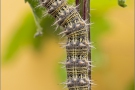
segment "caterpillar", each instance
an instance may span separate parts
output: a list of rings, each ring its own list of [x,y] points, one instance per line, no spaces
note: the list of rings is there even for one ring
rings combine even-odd
[[[66,49],[67,55],[66,61],[62,62],[66,68],[67,74],[67,81],[62,84],[66,84],[67,88],[70,90],[90,90],[92,82],[93,81],[89,79],[88,73],[91,68],[92,67],[91,62],[88,57],[88,54],[90,50],[92,47],[91,43],[89,42],[88,35],[89,28],[87,27],[91,24],[87,24],[85,20],[84,21],[78,12],[75,6],[69,6],[66,1],[67,0],[39,0],[40,4],[43,7],[47,9],[47,14],[49,14],[55,18],[56,20],[53,25],[57,25],[61,27],[65,30],[58,34],[67,37],[67,39],[66,43],[62,44]]]

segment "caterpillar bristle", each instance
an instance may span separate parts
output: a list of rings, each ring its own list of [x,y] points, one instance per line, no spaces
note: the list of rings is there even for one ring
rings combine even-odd
[[[58,30],[59,26],[60,25],[56,25],[56,27],[54,31],[55,32]]]
[[[66,34],[64,33],[69,32],[67,30],[65,31],[63,31],[58,34],[59,35]]]
[[[34,9],[36,9],[42,7],[42,4],[41,3],[37,5]]]
[[[98,84],[92,83],[89,84],[93,85],[97,85]]]
[[[63,68],[65,69],[65,66],[60,67]]]
[[[55,23],[50,26],[52,26],[57,25],[55,24],[59,24],[57,23],[62,19],[58,19],[58,20],[54,22]]]
[[[95,9],[89,9],[92,10],[97,10]]]
[[[42,17],[43,18],[47,16],[48,14],[49,13],[45,12]]]
[[[37,31],[34,36],[34,38],[38,36],[40,36],[44,33],[41,31]]]
[[[76,9],[81,5],[79,4],[76,6],[75,7]]]
[[[66,62],[59,62],[59,64],[66,65]]]
[[[63,34],[60,38],[62,39],[62,38],[66,36],[66,35]]]
[[[90,25],[91,25],[95,24],[91,22]]]

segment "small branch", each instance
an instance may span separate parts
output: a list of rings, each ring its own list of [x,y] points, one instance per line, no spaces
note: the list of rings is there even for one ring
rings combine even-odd
[[[80,4],[80,0],[76,0],[76,6],[78,6]],[[77,7],[78,12],[79,10],[80,12],[79,7],[81,6]]]
[[[79,5],[80,0],[76,0],[76,6]]]
[[[83,15],[82,15],[84,20],[86,20],[87,13],[86,12],[88,8],[87,9],[87,5],[86,1],[88,0],[84,0],[83,3]]]

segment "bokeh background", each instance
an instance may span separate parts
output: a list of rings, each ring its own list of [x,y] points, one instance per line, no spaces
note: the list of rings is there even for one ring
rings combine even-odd
[[[36,38],[33,37],[36,31],[37,27],[35,23],[33,14],[29,4],[24,2],[24,0],[1,0],[1,47],[2,53],[1,83],[1,90],[63,90],[64,85],[60,84],[66,80],[66,72],[58,62],[64,61],[66,58],[66,54],[65,49],[61,48],[58,43],[65,40],[57,36],[60,30],[54,32],[55,26],[51,28],[51,24],[53,24],[54,20],[52,17],[48,16],[44,18],[44,22],[42,25],[44,28],[43,35]],[[95,22],[94,23],[91,28],[91,40],[96,49],[92,49],[92,59],[93,63],[96,67],[92,70],[92,78],[97,85],[92,86],[92,90],[134,90],[134,0],[127,0],[126,4],[129,5],[125,8],[119,7],[117,4],[117,0],[91,0],[91,8],[95,10],[91,10],[91,22]]]

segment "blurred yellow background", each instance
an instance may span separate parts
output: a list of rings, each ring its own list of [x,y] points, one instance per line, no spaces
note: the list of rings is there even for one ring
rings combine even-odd
[[[102,54],[103,60],[101,64],[99,60],[94,62],[95,68],[93,68],[92,74],[92,78],[97,85],[93,86],[91,90],[133,90],[132,88],[134,77],[134,1],[132,0],[127,3],[129,7],[123,8],[125,9],[121,8],[117,5],[112,8],[106,12],[104,14],[105,19],[109,21],[109,23],[111,26],[110,30],[104,33],[99,37],[97,42],[100,46],[95,49],[100,49]],[[62,80],[60,79],[61,77],[58,71],[61,66],[58,62],[59,62],[65,59],[65,50],[61,48],[57,42],[58,42],[54,37],[50,37],[46,42],[47,43],[42,42],[42,50],[39,52],[34,50],[34,49],[35,48],[28,44],[28,45],[21,46],[18,51],[17,50],[14,56],[15,57],[10,58],[10,62],[9,62],[5,64],[2,63],[1,75],[1,89],[4,90],[63,90],[64,86],[60,84]],[[17,32],[15,28],[19,27],[23,21],[24,16],[28,13],[32,13],[31,9],[30,9],[29,5],[22,0],[1,0],[1,14],[2,12],[1,19],[1,25],[2,57],[4,57],[4,53],[6,53],[8,45],[10,44],[10,40],[15,35],[13,34]],[[93,55],[100,59],[98,55]],[[26,36],[24,34],[24,36],[22,38]],[[65,69],[61,70],[65,71]]]

